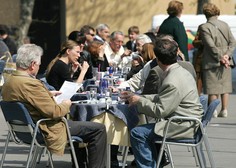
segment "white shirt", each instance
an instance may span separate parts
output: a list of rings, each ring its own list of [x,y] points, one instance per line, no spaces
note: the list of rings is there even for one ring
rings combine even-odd
[[[124,56],[122,60],[121,58],[122,54],[123,56],[124,50],[123,46],[121,46],[121,47],[117,53],[116,53],[111,49],[110,45],[106,45],[104,51],[105,54],[109,64],[110,63],[117,65],[117,67],[121,68],[124,67],[131,67],[131,63],[129,59],[125,57]]]

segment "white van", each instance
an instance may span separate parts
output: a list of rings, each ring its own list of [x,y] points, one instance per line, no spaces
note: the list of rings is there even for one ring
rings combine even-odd
[[[197,31],[199,25],[203,23],[206,23],[206,20],[205,15],[181,15],[180,19],[184,24],[186,31],[190,31],[188,30],[195,32]],[[219,20],[221,20],[227,23],[229,26],[233,35],[235,35],[234,36],[236,40],[236,15],[220,15],[219,18]],[[157,29],[168,16],[169,15],[154,15],[152,21],[152,29]],[[190,62],[192,59],[192,52],[190,49],[189,54]],[[234,59],[236,60],[236,51],[235,49]],[[187,37],[189,38],[193,38],[192,35],[191,37]],[[187,32],[188,36],[190,35]]]
[[[198,26],[203,23],[206,23],[206,20],[205,15],[182,15],[180,18],[180,19],[184,24],[186,30],[197,31]],[[219,18],[219,20],[225,21],[229,26],[230,27],[233,34],[236,39],[236,15],[220,15]],[[152,21],[152,28],[154,29],[161,25],[161,23],[169,16],[167,15],[154,15]]]

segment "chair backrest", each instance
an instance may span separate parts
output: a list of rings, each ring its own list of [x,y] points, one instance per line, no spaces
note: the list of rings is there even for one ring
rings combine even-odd
[[[4,70],[6,63],[4,60],[0,60],[0,74],[2,74]]]
[[[216,100],[213,100],[207,108],[207,110],[202,119],[203,128],[204,127],[206,127],[211,120],[214,112],[219,104],[220,102],[220,100],[218,99],[214,99]]]
[[[8,126],[10,132],[12,136],[12,137],[16,143],[19,143],[19,140],[24,143],[29,144],[31,144],[33,138],[33,134],[35,126],[35,124],[32,119],[28,111],[24,105],[22,103],[18,102],[13,102],[1,101],[0,103],[2,111]],[[44,140],[42,135],[39,131],[36,138],[39,144],[43,144],[44,142]]]
[[[204,114],[202,118],[202,122],[201,120],[203,128],[205,128],[207,126],[211,119],[215,110],[219,104],[220,103],[219,99],[214,99],[216,100],[213,100],[207,108],[208,109],[204,110]],[[195,137],[196,142],[199,142],[201,140],[202,136],[202,131],[200,127],[199,127],[194,137]],[[201,103],[205,103],[203,102],[208,99],[203,100],[205,99],[202,96],[202,101],[200,98]]]

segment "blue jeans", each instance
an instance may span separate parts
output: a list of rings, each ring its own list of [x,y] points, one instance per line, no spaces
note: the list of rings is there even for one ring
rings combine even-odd
[[[159,139],[160,141],[160,136],[154,133],[155,123],[151,123],[153,124],[147,124],[136,127],[131,130],[131,135],[130,139],[132,148],[134,155],[137,167],[140,168],[154,168],[156,167],[157,153],[156,149],[155,144],[154,142]]]

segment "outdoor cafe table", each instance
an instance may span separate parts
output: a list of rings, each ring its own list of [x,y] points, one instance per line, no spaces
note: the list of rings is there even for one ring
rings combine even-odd
[[[130,140],[129,131],[137,125],[146,123],[145,116],[143,115],[139,115],[135,106],[130,106],[129,108],[128,104],[110,104],[108,109],[105,103],[91,104],[87,103],[83,103],[83,101],[79,102],[81,103],[72,104],[71,109],[70,115],[74,120],[83,121],[91,121],[104,124],[106,128],[107,134],[107,142],[108,144],[124,146],[130,146]],[[108,145],[107,163],[107,167],[109,168],[110,166],[110,145]]]
[[[110,104],[108,110],[105,103],[92,104],[88,103],[77,103],[72,105],[70,110],[70,114],[73,119],[73,120],[82,121],[92,121],[100,123],[102,123],[106,126],[108,138],[107,140],[108,144],[118,145],[125,146],[130,146],[129,137],[129,131],[137,125],[140,124],[144,124],[146,120],[144,115],[139,115],[135,106],[133,106],[129,107],[128,104]]]

